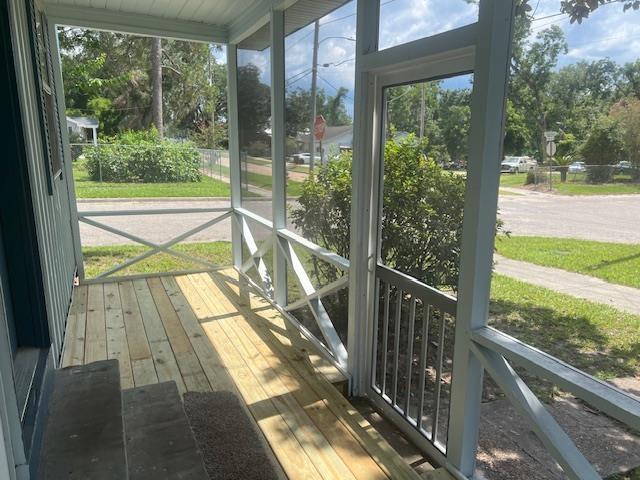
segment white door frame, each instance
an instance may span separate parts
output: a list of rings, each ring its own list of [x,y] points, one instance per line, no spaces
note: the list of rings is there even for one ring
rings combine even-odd
[[[478,432],[483,368],[472,352],[471,331],[486,325],[497,205],[499,171],[502,146],[511,36],[515,6],[514,0],[480,0],[478,23],[383,50],[377,50],[379,15],[379,0],[361,0],[358,4],[358,21],[356,57],[356,104],[354,124],[354,145],[350,301],[349,370],[352,377],[352,393],[368,395],[396,424],[426,452],[458,478],[471,478],[474,474]],[[450,422],[446,456],[442,453],[377,395],[371,395],[376,318],[376,285],[375,274],[378,256],[378,231],[380,195],[380,153],[382,149],[383,87],[465,73],[474,73],[471,126],[469,138],[470,165],[468,170],[456,323]]]

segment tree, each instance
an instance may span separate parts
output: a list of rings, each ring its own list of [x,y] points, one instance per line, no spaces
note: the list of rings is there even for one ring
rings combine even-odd
[[[151,66],[152,88],[152,110],[153,122],[158,133],[159,138],[162,139],[164,135],[163,112],[162,83],[162,39],[157,37],[152,39],[151,44]]]
[[[640,100],[640,60],[636,60],[635,62],[626,63],[622,68],[622,76],[625,83],[626,95],[633,95]]]
[[[129,129],[146,129],[153,124],[153,87],[151,61],[152,39],[114,33],[63,27],[59,32],[65,95],[69,114],[97,116],[100,121],[100,133],[110,135]],[[217,122],[226,121],[226,68],[215,61],[214,53],[220,48],[199,43],[163,39],[161,51],[163,116],[163,126],[167,135],[186,137],[210,127],[214,111]]]
[[[566,133],[570,133],[581,139],[585,139],[593,125],[602,116],[607,114],[611,106],[620,95],[621,85],[621,74],[620,69],[616,63],[608,59],[602,59],[593,62],[581,61],[562,68],[553,74],[548,86],[546,96],[549,100],[549,105],[547,117],[550,125],[557,125]]]
[[[624,155],[626,159],[632,163],[637,177],[637,172],[640,167],[640,99],[634,97],[631,97],[620,100],[612,109],[611,116],[615,122],[617,128],[622,142]]]
[[[613,165],[621,160],[624,149],[623,142],[616,122],[610,117],[603,117],[600,121],[596,123],[581,148],[580,152],[587,166],[587,180],[592,183],[602,183],[611,181],[613,174]]]
[[[544,133],[548,127],[548,116],[550,109],[550,100],[546,93],[559,57],[561,53],[566,53],[568,48],[562,30],[555,25],[538,33],[534,42],[529,44],[524,40],[528,34],[530,27],[530,21],[520,16],[516,22],[515,37],[511,65],[512,77],[509,98],[515,107],[521,111],[529,120],[531,130],[535,132],[535,137],[539,158],[544,158]]]
[[[269,85],[262,83],[260,79],[260,69],[255,65],[251,63],[238,67],[237,81],[238,83],[238,111],[240,130],[239,128],[240,145],[245,148],[252,142],[262,139],[266,136],[265,130],[269,128],[271,111],[270,96],[270,89]]]

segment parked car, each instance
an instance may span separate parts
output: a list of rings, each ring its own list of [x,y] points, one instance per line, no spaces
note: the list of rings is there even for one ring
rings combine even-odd
[[[520,173],[527,172],[536,168],[537,162],[533,158],[526,156],[506,156],[501,164],[501,173]]]
[[[309,153],[299,153],[293,155],[293,162],[297,164],[303,164],[307,165],[310,164],[310,159],[311,157]],[[320,156],[316,155],[314,159],[316,163],[320,162]]]
[[[586,171],[586,167],[584,162],[578,161],[570,164],[568,169],[569,173],[582,173]]]
[[[614,165],[614,170],[618,173],[628,173],[633,169],[633,165],[628,161],[621,161]]]

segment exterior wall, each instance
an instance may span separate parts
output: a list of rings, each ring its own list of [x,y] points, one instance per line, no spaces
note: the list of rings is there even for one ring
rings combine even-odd
[[[22,434],[13,379],[13,368],[11,354],[7,333],[8,329],[8,318],[6,306],[7,301],[4,269],[0,264],[0,478],[13,480],[19,478],[28,478],[28,470],[22,440]],[[0,247],[2,244],[2,239],[0,234]],[[0,261],[4,261],[1,255]]]
[[[31,53],[28,12],[26,2],[15,0],[8,0],[11,19],[13,51],[19,91],[19,98],[28,163],[29,179],[34,212],[46,307],[53,358],[57,363],[60,357],[67,313],[71,296],[76,265],[74,250],[74,239],[72,222],[76,221],[72,214],[75,208],[68,179],[72,179],[69,152],[65,152],[62,176],[53,180],[49,192],[49,178],[48,159],[44,158],[39,111],[41,105],[35,80]]]

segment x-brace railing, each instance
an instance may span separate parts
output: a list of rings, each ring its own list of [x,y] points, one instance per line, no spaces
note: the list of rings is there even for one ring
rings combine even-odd
[[[287,312],[291,312],[305,306],[309,308],[321,332],[327,347],[341,366],[346,367],[347,363],[347,351],[339,336],[321,299],[327,295],[334,293],[348,286],[348,278],[349,261],[340,256],[321,247],[287,230],[277,230],[276,235],[277,248],[281,251],[294,274],[296,282],[304,296],[289,304],[280,306]],[[273,237],[265,239],[259,248],[255,241],[247,220],[252,220],[273,232],[273,226],[271,222],[244,209],[236,209],[234,218],[240,229],[250,257],[241,266],[240,271],[245,274],[253,268],[257,270],[265,292],[273,300],[273,286],[271,278],[262,257],[274,246]],[[345,273],[342,277],[316,290],[301,260],[293,248],[294,243],[303,248],[319,259],[331,264]]]
[[[99,274],[96,278],[104,278],[133,265],[157,253],[164,253],[202,265],[208,268],[216,268],[216,265],[206,260],[171,249],[171,247],[191,236],[210,227],[231,216],[231,208],[192,208],[190,209],[151,209],[108,211],[94,211],[78,212],[78,220],[84,223],[128,239],[136,243],[149,247],[150,249]],[[156,243],[120,229],[92,219],[89,217],[106,217],[175,214],[202,213],[224,213],[195,227],[163,243]]]

